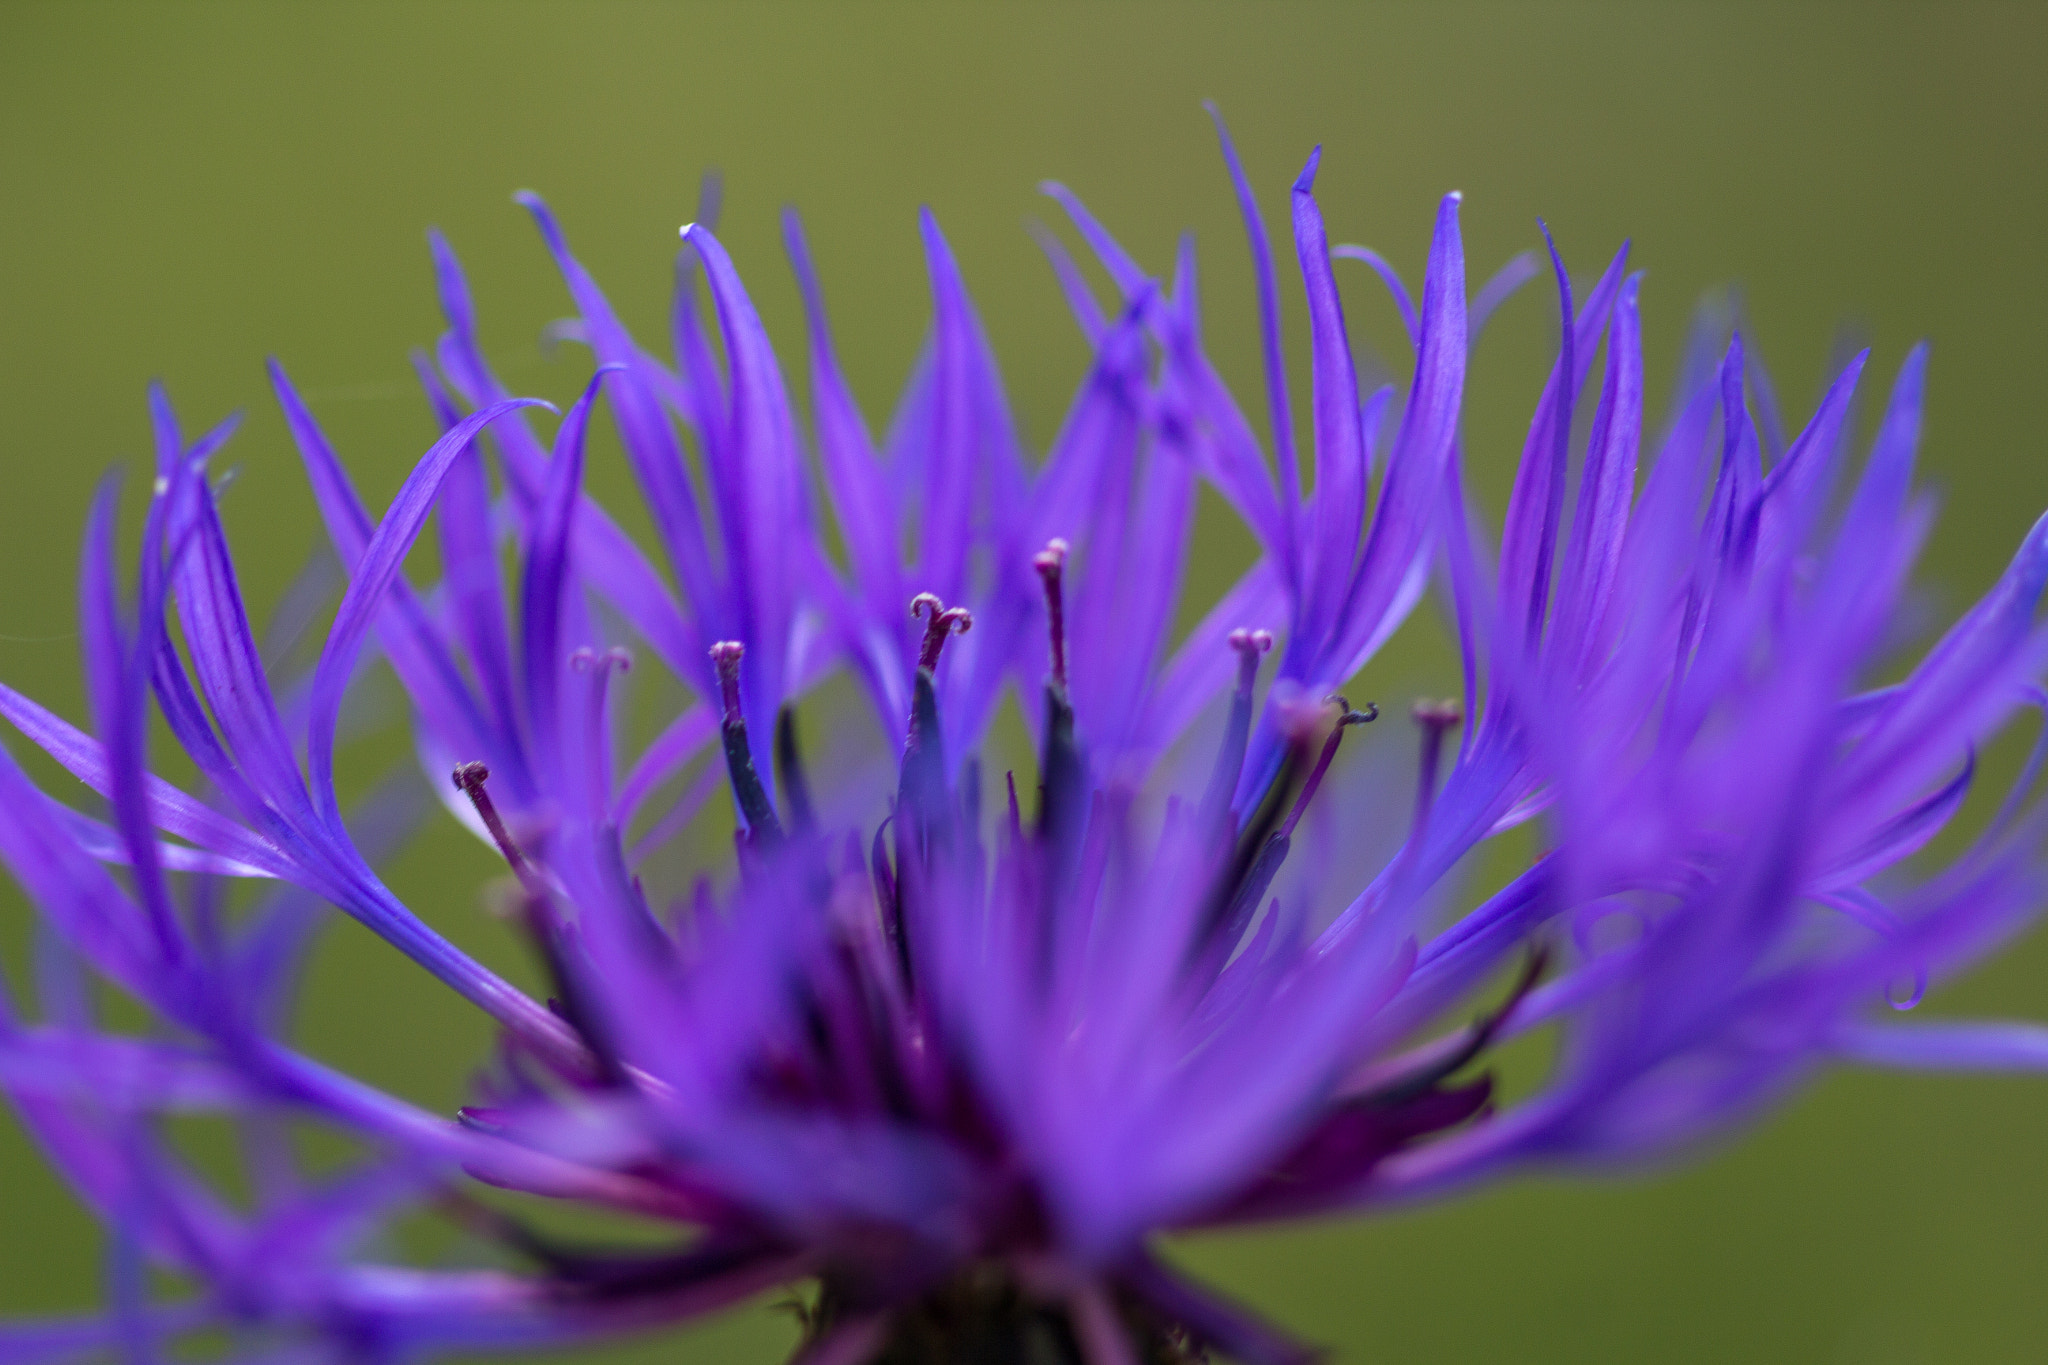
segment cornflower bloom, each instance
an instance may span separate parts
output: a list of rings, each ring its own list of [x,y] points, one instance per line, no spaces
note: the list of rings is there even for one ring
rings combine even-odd
[[[1289,199],[1312,336],[1311,481],[1304,489],[1279,335],[1277,271],[1248,180],[1223,137],[1257,272],[1269,430],[1264,445],[1204,356],[1191,244],[1165,282],[1148,275],[1064,188],[1048,186],[1116,289],[1107,309],[1056,242],[1051,258],[1093,360],[1051,449],[1027,460],[967,290],[934,218],[920,219],[935,306],[931,335],[881,442],[849,396],[799,223],[785,225],[809,320],[811,425],[805,440],[759,318],[705,211],[684,231],[670,361],[632,340],[540,201],[524,196],[565,279],[597,371],[547,446],[486,363],[454,253],[432,240],[447,333],[418,369],[445,431],[377,520],[280,367],[271,376],[349,582],[309,674],[264,664],[206,476],[232,422],[189,442],[157,391],[155,476],[132,593],[120,591],[110,481],[89,516],[79,594],[92,733],[3,688],[6,718],[104,800],[104,818],[56,801],[0,756],[0,852],[41,913],[36,1017],[0,998],[0,1086],[114,1241],[106,1315],[8,1328],[7,1359],[137,1356],[207,1333],[256,1358],[339,1360],[552,1344],[678,1320],[803,1280],[806,1361],[1300,1359],[1304,1349],[1156,1258],[1159,1233],[1427,1198],[1540,1161],[1613,1165],[1736,1122],[1825,1062],[2038,1068],[2048,1034],[2028,1026],[1876,1023],[2020,928],[2041,900],[2036,755],[1982,832],[1937,869],[1901,871],[1962,808],[1980,744],[2032,705],[2048,642],[2033,618],[2048,560],[2038,527],[1999,584],[1896,683],[1891,625],[1931,512],[1911,488],[1924,357],[1907,361],[1861,474],[1838,500],[1858,358],[1791,442],[1739,341],[1681,375],[1678,407],[1637,497],[1644,406],[1636,282],[1620,253],[1580,303],[1554,249],[1561,351],[1537,407],[1496,552],[1465,503],[1458,421],[1470,339],[1534,265],[1513,261],[1468,304],[1455,194],[1440,205],[1419,303],[1379,255],[1327,243],[1310,158]],[[456,949],[373,871],[404,812],[341,813],[333,762],[344,697],[375,649],[409,694],[419,754],[446,806],[508,864],[507,906],[539,955],[552,997],[542,1005]],[[285,1037],[290,994],[325,905],[346,911],[495,1019],[502,1039],[470,1108],[438,1116],[337,1073]],[[1416,780],[1375,822],[1406,833],[1361,881],[1344,881],[1329,819],[1346,734],[1379,714],[1340,697],[1438,577],[1465,657],[1461,697],[1415,704]],[[836,671],[859,684],[898,759],[825,782],[803,762],[794,703]],[[1361,394],[1332,262],[1350,256],[1383,276],[1414,342],[1408,392]],[[1244,518],[1260,558],[1176,646],[1169,643],[1200,481]],[[582,491],[585,436],[597,406],[607,407],[659,538],[660,568]],[[664,888],[647,860],[689,833],[710,786],[685,774],[706,753],[736,812],[732,866]],[[426,1204],[504,1252],[485,1266],[413,1265],[378,1254],[374,1233]],[[522,1203],[562,1199],[673,1228],[663,1249],[575,1246],[534,1230]],[[626,762],[616,683],[639,651],[696,698]],[[246,1143],[249,1181],[231,1198],[167,1140],[169,1115],[224,1114]],[[1557,1039],[1548,1077],[1509,1104],[1477,1067],[1500,1040],[1542,1027]],[[1520,828],[1536,852],[1503,888],[1458,913],[1456,876],[1492,838]],[[1007,694],[1024,702],[1037,771],[989,782],[976,755]],[[359,1153],[339,1171],[307,1168],[280,1135],[307,1120],[352,1136]],[[145,739],[163,723],[204,784],[188,793],[152,775]],[[142,1002],[157,1024],[137,1035],[102,1017],[94,976]],[[400,568],[433,518],[444,577],[419,590]],[[182,1274],[188,1294],[153,1298],[146,1268]],[[236,879],[279,884],[249,906],[227,903]],[[1605,339],[1591,421],[1575,421]]]

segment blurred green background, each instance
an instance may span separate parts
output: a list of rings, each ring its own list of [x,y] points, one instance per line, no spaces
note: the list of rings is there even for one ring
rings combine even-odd
[[[1534,241],[1539,212],[1581,273],[1634,237],[1653,386],[1667,384],[1690,307],[1706,287],[1738,281],[1789,410],[1805,416],[1839,325],[1859,322],[1885,376],[1916,337],[1935,341],[1926,469],[1947,500],[1926,570],[1947,609],[1986,586],[2048,495],[2038,433],[2048,296],[2048,9],[2039,6],[1519,5],[550,6],[498,4],[0,6],[0,678],[79,715],[71,574],[88,490],[108,464],[147,453],[143,383],[160,375],[193,426],[246,406],[227,514],[251,597],[267,605],[320,532],[260,366],[280,355],[379,506],[433,434],[404,357],[438,333],[422,231],[439,224],[470,266],[488,348],[517,388],[570,395],[588,362],[538,343],[568,301],[511,191],[538,188],[642,339],[662,337],[674,240],[707,165],[728,177],[723,232],[790,364],[803,364],[796,303],[775,232],[782,203],[804,208],[856,393],[879,422],[917,349],[928,307],[912,212],[931,203],[961,256],[1035,447],[1051,435],[1086,357],[1023,223],[1048,211],[1035,182],[1062,178],[1155,270],[1185,227],[1200,237],[1209,345],[1249,406],[1258,400],[1250,275],[1201,99],[1221,101],[1281,234],[1284,189],[1313,143],[1328,145],[1319,190],[1335,239],[1370,243],[1418,279],[1435,199],[1461,188],[1474,279]],[[1449,1208],[1185,1245],[1184,1259],[1348,1361],[2006,1361],[2048,1356],[2048,1081],[1842,1075],[1686,1168],[1609,1181],[1534,1177]],[[486,1038],[476,1019],[348,924],[333,934],[304,1016],[312,1049],[442,1109],[452,1107]],[[98,1236],[11,1127],[0,1133],[0,1311],[82,1306],[97,1297]],[[1511,304],[1476,358],[1466,417],[1475,482],[1496,510],[1555,332],[1541,287]],[[408,851],[392,878],[433,921],[495,962],[517,958],[474,904],[490,861],[445,823]],[[689,1334],[620,1348],[633,1359],[776,1361],[792,1339],[787,1321],[761,1308]],[[1929,1006],[2048,1014],[2048,950],[2030,944]],[[1363,272],[1345,276],[1354,335],[1401,356],[1393,310]],[[1442,687],[1440,658],[1424,647],[1386,665]],[[0,944],[18,971],[24,909],[9,899]],[[604,457],[593,478],[617,506],[626,478]],[[1243,546],[1216,530],[1219,563]]]

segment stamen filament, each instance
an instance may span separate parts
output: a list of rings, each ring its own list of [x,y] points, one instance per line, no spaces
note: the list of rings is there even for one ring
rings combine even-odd
[[[1271,650],[1274,639],[1269,631],[1240,629],[1231,631],[1227,644],[1240,655],[1237,679],[1214,771],[1200,808],[1200,818],[1205,829],[1218,826],[1229,813],[1231,801],[1240,778],[1249,739],[1255,686],[1261,655]]]
[[[633,655],[623,647],[613,647],[602,652],[585,646],[571,654],[571,667],[577,671],[594,673],[593,682],[585,717],[585,750],[584,765],[589,787],[587,797],[590,811],[603,812],[609,804],[611,783],[610,738],[606,725],[608,684],[612,674],[630,672]]]
[[[1410,839],[1418,839],[1426,827],[1434,800],[1443,741],[1447,731],[1463,720],[1463,705],[1458,699],[1417,701],[1411,711],[1411,716],[1422,729],[1416,801]]]
[[[739,666],[744,654],[744,646],[736,641],[722,641],[711,645],[710,654],[720,688],[723,712],[722,719],[725,725],[743,724],[739,690]]]
[[[1308,806],[1333,761],[1345,730],[1353,725],[1368,723],[1378,718],[1377,704],[1368,702],[1364,711],[1353,710],[1348,700],[1340,695],[1330,698],[1341,710],[1341,714],[1325,739],[1315,764],[1304,784],[1289,815],[1277,833],[1278,838],[1289,838]]]
[[[1033,558],[1033,565],[1043,582],[1047,605],[1052,682],[1063,691],[1067,688],[1067,670],[1063,591],[1063,567],[1070,550],[1068,542],[1061,538],[1054,538],[1047,542],[1047,547]]]
[[[913,681],[912,706],[907,726],[904,752],[899,771],[899,802],[919,829],[940,818],[945,805],[947,788],[942,734],[939,723],[934,671],[948,636],[972,629],[972,614],[964,608],[947,608],[936,594],[924,591],[911,600],[910,614],[927,622]]]
[[[1229,646],[1240,654],[1239,672],[1234,695],[1249,701],[1259,666],[1259,657],[1273,648],[1273,635],[1264,629],[1248,630],[1240,628],[1231,632],[1228,641]]]
[[[777,780],[794,827],[801,831],[811,828],[815,821],[807,776],[803,765],[794,709],[786,704],[778,715],[774,749],[774,758]]]
[[[771,843],[779,842],[784,832],[754,765],[740,702],[739,669],[745,646],[736,641],[721,641],[712,646],[710,652],[720,687],[723,710],[721,730],[728,773],[742,818],[754,839]]]
[[[610,1084],[625,1084],[627,1075],[614,1050],[594,1024],[594,1018],[585,1001],[583,988],[565,955],[560,938],[559,921],[546,883],[511,836],[485,787],[490,774],[487,765],[477,760],[457,765],[452,774],[453,784],[467,796],[522,888],[517,913],[552,982],[556,998],[549,1003],[582,1040],[596,1060],[598,1078]]]
[[[528,897],[539,897],[545,894],[544,886],[505,825],[486,789],[486,783],[490,775],[489,767],[479,760],[459,764],[452,772],[453,785],[467,797]]]
[[[1196,946],[1196,952],[1228,951],[1245,931],[1291,848],[1291,836],[1334,757],[1343,729],[1377,717],[1377,708],[1369,704],[1365,712],[1353,711],[1344,697],[1332,697],[1342,712],[1324,740],[1309,776],[1302,785],[1284,822],[1279,818],[1295,777],[1306,763],[1308,750],[1326,713],[1320,708],[1291,703],[1280,708],[1280,724],[1289,746],[1279,778],[1267,790],[1236,841],[1232,866],[1217,886],[1215,900],[1205,917],[1206,933]]]
[[[925,592],[913,598],[910,608],[912,618],[925,618],[926,626],[918,657],[918,669],[926,671],[935,670],[945,641],[950,634],[966,634],[973,626],[972,612],[965,608],[947,608],[936,594]]]

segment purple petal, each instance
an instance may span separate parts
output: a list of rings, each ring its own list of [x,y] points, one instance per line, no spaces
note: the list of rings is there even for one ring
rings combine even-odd
[[[1274,460],[1279,469],[1283,515],[1290,526],[1301,497],[1299,473],[1281,339],[1278,290],[1269,239],[1252,190],[1235,147],[1217,106],[1212,102],[1204,105],[1212,117],[1236,194],[1240,214],[1252,254],[1258,294],[1263,365],[1266,384]]]
[[[1525,251],[1510,259],[1485,283],[1474,297],[1470,306],[1468,330],[1471,344],[1476,345],[1481,332],[1500,306],[1541,272],[1536,253]]]
[[[1378,253],[1362,246],[1350,244],[1341,244],[1329,250],[1331,258],[1361,261],[1371,267],[1380,278],[1394,301],[1412,346],[1419,346],[1420,322],[1412,297],[1394,267]]]
[[[1304,549],[1303,604],[1298,628],[1312,639],[1322,637],[1348,583],[1365,517],[1366,456],[1356,372],[1341,303],[1331,269],[1326,235],[1312,188],[1321,153],[1315,149],[1292,191],[1294,230],[1311,321],[1315,449],[1315,484]]]

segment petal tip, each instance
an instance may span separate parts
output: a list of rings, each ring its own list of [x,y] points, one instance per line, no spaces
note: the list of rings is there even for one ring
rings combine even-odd
[[[1323,148],[1318,143],[1312,150],[1302,170],[1294,184],[1293,191],[1299,195],[1307,195],[1312,193],[1314,181],[1318,171]]]

